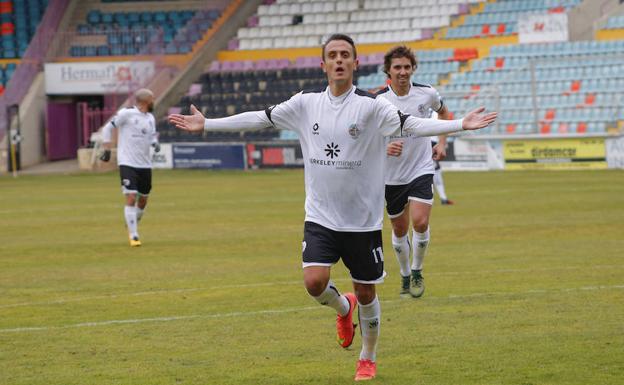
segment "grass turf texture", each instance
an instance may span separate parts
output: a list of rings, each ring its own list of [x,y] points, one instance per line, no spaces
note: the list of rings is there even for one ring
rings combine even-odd
[[[143,247],[129,248],[123,222],[122,203],[117,174],[1,178],[0,240],[0,385],[198,384],[351,384],[360,345],[359,335],[348,352],[335,343],[334,311],[320,306],[307,295],[301,281],[300,255],[303,215],[303,172],[291,171],[246,172],[156,171],[154,189],[140,228]],[[446,173],[448,195],[458,203],[454,206],[434,206],[431,223],[432,240],[425,264],[426,293],[421,300],[401,300],[398,296],[400,277],[390,244],[390,227],[386,219],[384,237],[387,280],[378,289],[382,305],[382,324],[376,384],[622,384],[624,373],[624,173],[620,171]],[[333,277],[341,291],[350,290],[350,281],[341,263],[333,268]]]

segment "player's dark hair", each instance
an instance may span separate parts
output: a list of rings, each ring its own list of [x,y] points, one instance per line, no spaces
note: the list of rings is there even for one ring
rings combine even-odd
[[[353,51],[354,59],[357,58],[357,54],[355,44],[353,40],[350,36],[343,34],[336,33],[329,36],[322,46],[322,56],[323,62],[325,59],[325,50],[328,43],[332,41],[338,40],[342,40],[348,42],[351,46]]]
[[[399,46],[395,46],[384,55],[384,72],[390,77],[389,73],[391,65],[392,59],[399,58],[408,58],[415,70],[417,67],[417,61],[415,55],[411,49],[404,45]]]

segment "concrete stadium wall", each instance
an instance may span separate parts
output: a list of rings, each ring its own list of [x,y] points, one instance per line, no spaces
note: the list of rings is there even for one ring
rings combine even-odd
[[[568,14],[569,37],[571,41],[582,40],[592,40],[598,29],[605,24],[608,16],[624,12],[624,4],[621,4],[619,0],[585,0],[577,7],[571,10]]]
[[[45,137],[44,126],[46,102],[44,89],[45,85],[43,73],[39,73],[36,77],[31,87],[20,105],[20,131],[22,139],[20,143],[20,164],[21,168],[32,166],[40,163],[46,161],[45,152]],[[0,143],[0,174],[8,173],[8,160],[9,154],[7,148],[8,135],[6,135]],[[16,128],[17,120],[14,120],[11,129]]]

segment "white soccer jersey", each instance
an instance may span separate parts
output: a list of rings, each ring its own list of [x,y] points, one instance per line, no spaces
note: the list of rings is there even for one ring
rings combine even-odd
[[[113,127],[117,128],[118,132],[117,155],[117,164],[138,168],[152,168],[152,163],[150,153],[150,148],[151,144],[157,142],[157,134],[155,126],[155,117],[150,113],[144,113],[135,107],[121,109],[103,129],[103,142],[111,142],[112,132]]]
[[[403,140],[402,156],[387,156],[385,166],[385,184],[390,185],[402,185],[407,184],[422,175],[429,174],[434,174],[434,165],[432,157],[431,139],[426,137],[417,137],[407,133],[401,135],[387,137],[386,144],[398,140]],[[428,85],[413,83],[407,95],[399,96],[388,86],[379,92],[379,96],[385,98],[405,113],[422,118],[430,118],[433,111],[438,112],[442,108],[443,103],[436,89]]]
[[[205,119],[205,129],[258,129],[272,125],[279,129],[289,129],[297,132],[301,144],[304,160],[306,200],[305,204],[306,220],[336,231],[358,232],[380,230],[383,224],[384,187],[383,170],[385,154],[385,137],[402,131],[417,132],[424,136],[461,131],[462,120],[430,122],[404,115],[393,105],[387,101],[353,87],[340,103],[332,103],[329,96],[329,89],[300,92],[290,99],[263,112],[259,111],[249,112],[221,119]]]

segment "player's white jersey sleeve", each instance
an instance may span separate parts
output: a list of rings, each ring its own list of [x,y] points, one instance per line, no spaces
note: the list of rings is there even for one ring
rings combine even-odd
[[[272,125],[265,113],[265,111],[249,111],[227,117],[214,119],[205,119],[204,126],[204,130],[234,130],[238,131],[245,130],[257,130],[269,127]]]
[[[299,92],[286,101],[271,107],[267,108],[266,113],[267,116],[276,129],[291,130],[298,132],[301,130],[301,120],[302,116],[301,109],[301,100],[302,92]]]
[[[112,132],[114,128],[118,128],[118,126],[122,125],[128,113],[128,109],[119,110],[103,128],[102,137],[104,143],[108,143],[112,142]]]
[[[442,120],[424,119],[404,114],[395,106],[384,98],[375,98],[375,115],[382,128],[382,134],[386,136],[408,134],[419,137],[445,134],[462,131],[462,120]]]
[[[425,89],[425,91],[430,97],[430,107],[433,111],[433,112],[437,113],[441,110],[444,105],[444,104],[440,95],[438,91],[434,88],[430,86],[430,87]]]
[[[205,119],[204,126],[204,130],[234,130],[238,131],[245,130],[257,130],[267,128],[273,126],[278,129],[289,129],[294,130],[298,125],[297,115],[298,101],[297,94],[290,99],[277,105],[270,107],[263,111],[249,111],[227,117],[214,119]]]

